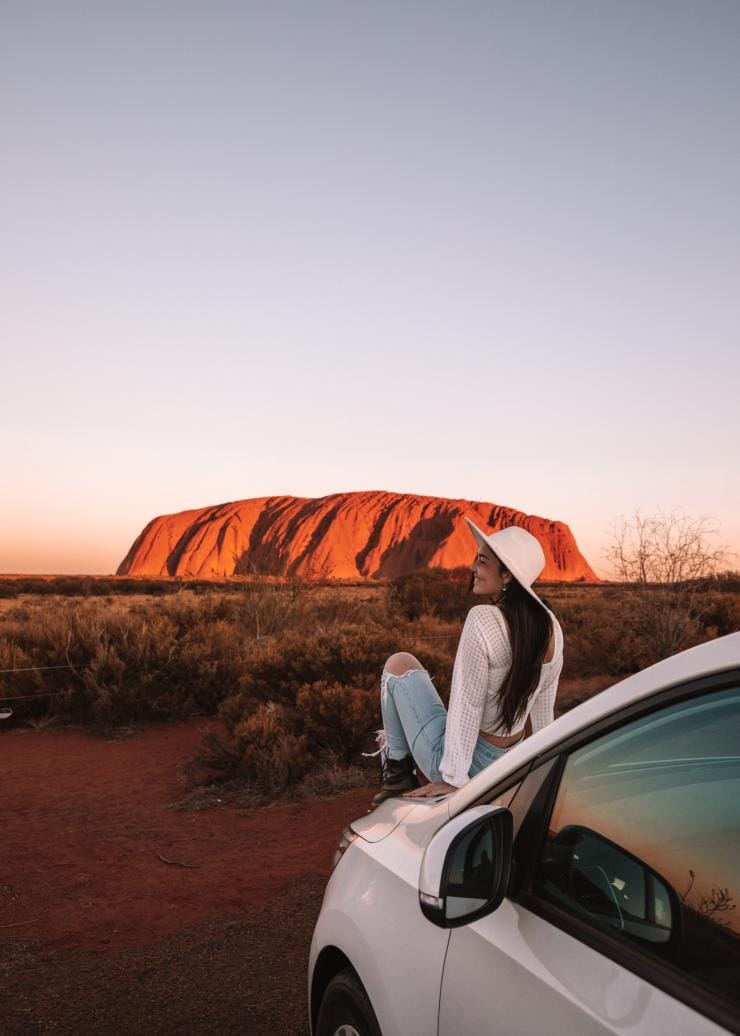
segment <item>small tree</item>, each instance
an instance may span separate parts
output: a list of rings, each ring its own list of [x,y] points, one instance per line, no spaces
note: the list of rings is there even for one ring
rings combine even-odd
[[[605,555],[618,578],[634,585],[639,594],[639,613],[643,626],[639,633],[645,638],[650,654],[656,661],[671,655],[697,641],[700,636],[701,592],[726,559],[726,549],[713,542],[719,531],[715,520],[705,517],[696,518],[677,511],[646,516],[638,510],[629,518],[620,517],[613,525],[612,542]]]
[[[655,515],[645,517],[638,510],[629,518],[620,517],[614,524],[612,532],[613,543],[606,552],[606,556],[619,578],[626,582],[673,584],[708,578],[715,575],[726,556],[726,551],[720,546],[713,545],[711,541],[718,533],[717,522],[707,517],[695,518],[678,511],[667,514],[660,511]]]

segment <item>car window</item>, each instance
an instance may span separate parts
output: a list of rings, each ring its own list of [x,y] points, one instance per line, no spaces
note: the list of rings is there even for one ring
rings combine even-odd
[[[740,1001],[740,697],[738,687],[682,701],[635,720],[573,752],[566,760],[535,877],[534,892],[620,945],[654,957],[689,981],[737,1005]]]
[[[535,800],[542,797],[542,793],[547,791],[545,784],[557,760],[553,758],[545,763],[535,767],[520,784],[516,786],[514,798],[508,803],[513,819],[513,829],[516,855],[526,855],[530,852],[526,835],[526,830],[522,831],[523,826],[528,819],[533,819],[536,828],[537,818],[532,816],[532,807]]]

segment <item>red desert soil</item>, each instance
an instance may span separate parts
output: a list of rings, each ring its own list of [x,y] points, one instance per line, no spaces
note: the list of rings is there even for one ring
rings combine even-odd
[[[372,794],[368,788],[327,799],[250,809],[242,802],[194,812],[171,808],[188,790],[182,767],[190,759],[209,720],[148,730],[124,741],[105,741],[66,731],[7,732],[0,738],[0,1033],[219,1033],[306,1032],[306,965],[309,943],[338,834],[348,821],[366,811]]]

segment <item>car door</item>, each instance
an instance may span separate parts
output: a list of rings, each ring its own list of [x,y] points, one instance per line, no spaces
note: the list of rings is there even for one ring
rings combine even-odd
[[[572,741],[534,769],[515,796],[515,870],[509,895],[495,913],[451,932],[443,973],[439,1021],[439,1036],[565,1032],[573,1036],[613,1033],[689,1036],[740,1029],[740,690],[735,679],[719,678],[676,689]],[[520,796],[527,812],[516,818]]]

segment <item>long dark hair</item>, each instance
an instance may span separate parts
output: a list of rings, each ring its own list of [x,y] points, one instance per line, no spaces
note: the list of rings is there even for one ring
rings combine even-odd
[[[512,655],[512,665],[498,693],[499,708],[503,729],[510,732],[525,711],[527,703],[539,680],[541,668],[548,648],[553,627],[547,610],[537,603],[512,576],[496,603],[503,613],[507,623]],[[504,565],[496,558],[501,574],[509,572]]]

